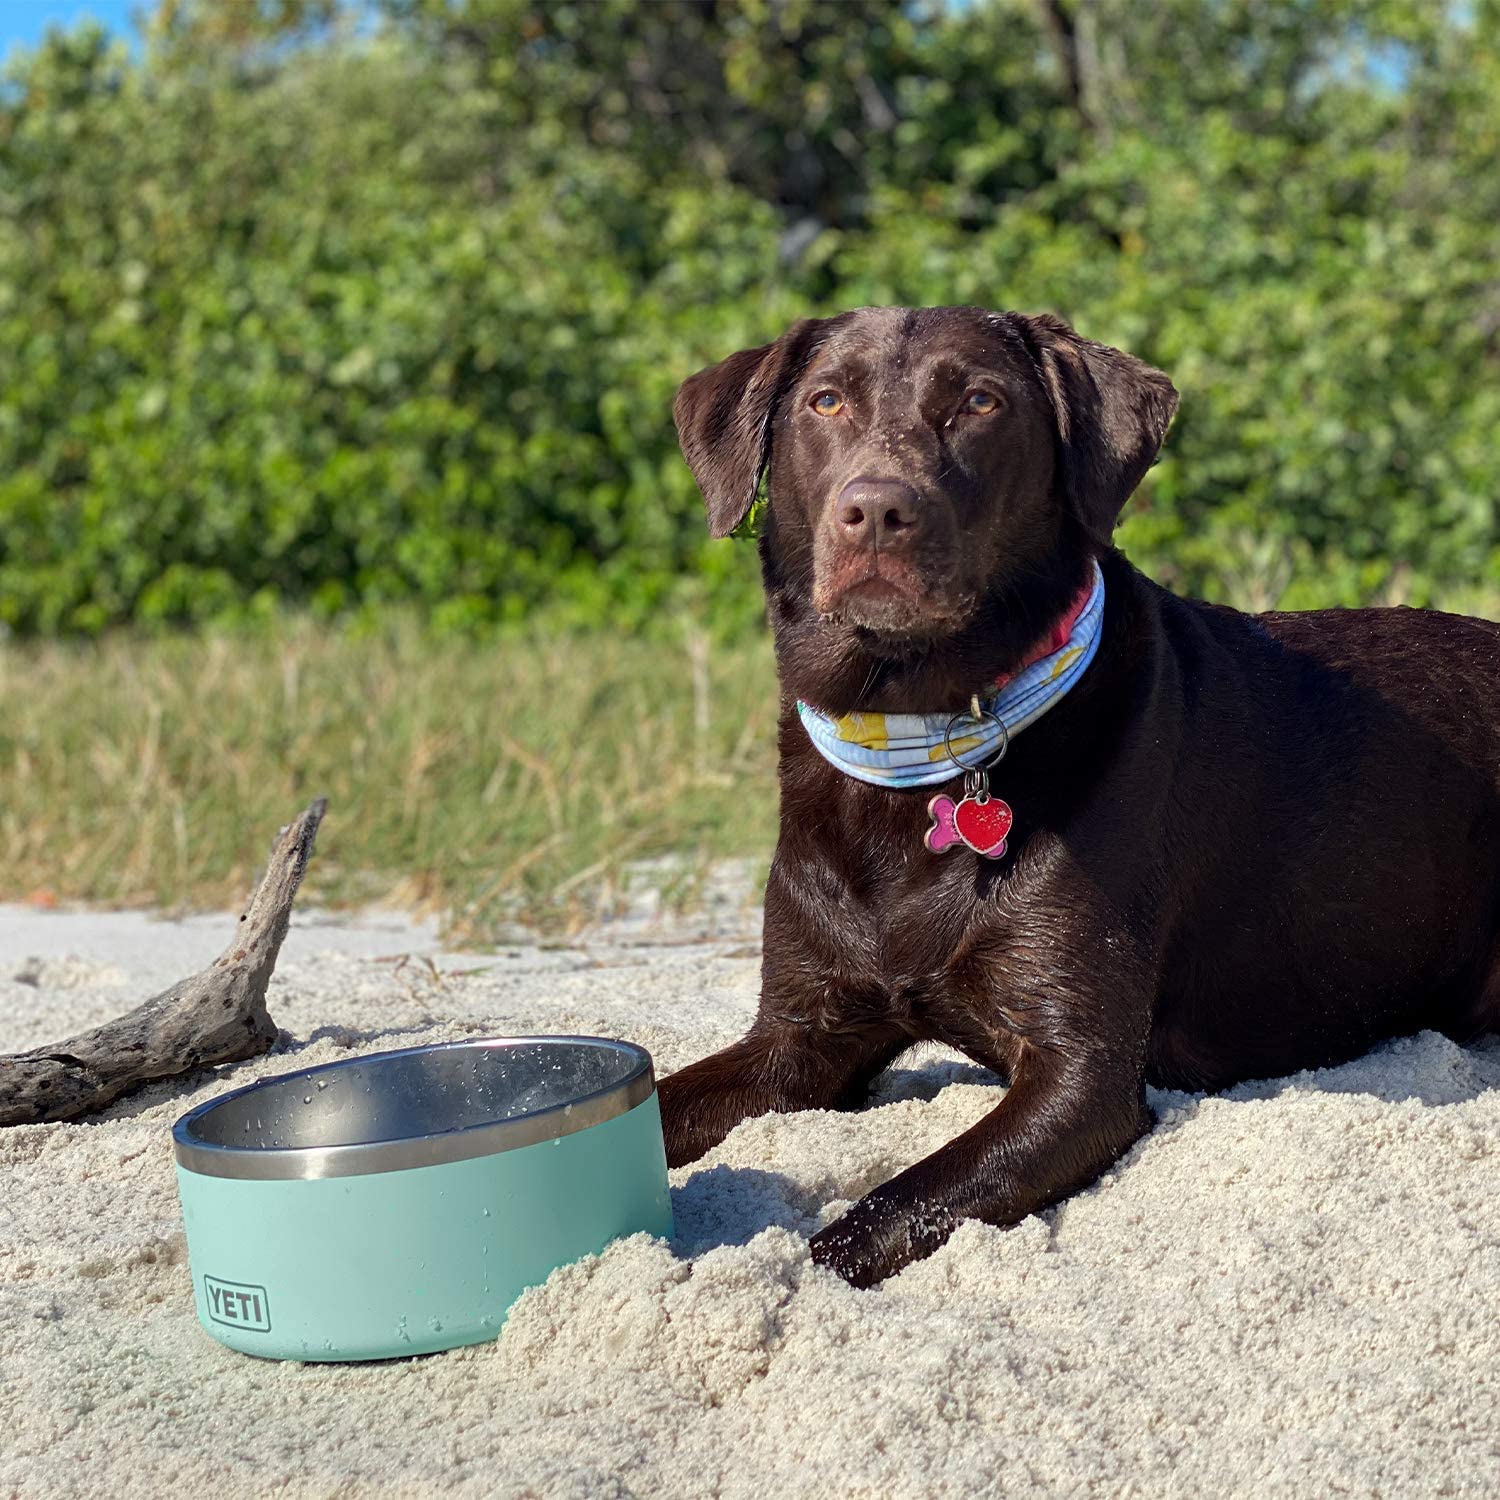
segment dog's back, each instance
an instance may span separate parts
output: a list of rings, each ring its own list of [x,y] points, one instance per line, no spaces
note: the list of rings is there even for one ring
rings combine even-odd
[[[1152,1071],[1158,1081],[1207,1087],[1353,1055],[1390,1032],[1435,1025],[1461,1036],[1494,1024],[1500,1012],[1495,935],[1500,915],[1500,627],[1481,620],[1409,609],[1333,610],[1253,616],[1162,596],[1164,634],[1184,682],[1184,764],[1183,793],[1172,802],[1195,873],[1172,886],[1181,901],[1164,970]],[[1274,1015],[1275,1025],[1246,1030],[1246,1015]],[[1257,1003],[1268,992],[1288,999],[1267,1011]]]

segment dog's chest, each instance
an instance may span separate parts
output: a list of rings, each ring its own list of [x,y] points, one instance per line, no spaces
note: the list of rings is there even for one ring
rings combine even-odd
[[[805,1011],[814,1023],[837,1031],[869,1024],[891,1024],[915,1039],[944,1040],[973,1050],[1005,1027],[997,1006],[1010,966],[1036,951],[1047,929],[1048,863],[1026,856],[1037,832],[1032,819],[1002,859],[991,860],[962,847],[935,855],[926,843],[929,797],[872,790],[799,754],[784,779],[781,836],[766,905],[767,980],[779,1009]]]
[[[1005,892],[999,868],[976,869],[976,856],[964,852],[942,860],[925,855],[885,869],[873,880],[854,871],[827,903],[816,926],[828,945],[826,975],[834,976],[819,995],[823,1022],[836,1027],[879,1019],[895,1023],[917,1039],[958,1040],[969,1045],[993,1031],[999,1019],[992,1014],[1010,941],[1024,938],[1029,922],[1027,904],[1017,891]],[[768,944],[777,936],[768,930]]]

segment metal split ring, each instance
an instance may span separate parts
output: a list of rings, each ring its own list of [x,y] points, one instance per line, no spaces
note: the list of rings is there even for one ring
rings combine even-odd
[[[1009,735],[1004,721],[996,712],[977,704],[977,699],[975,705],[979,708],[978,715],[959,713],[951,717],[945,730],[944,749],[947,756],[954,764],[967,773],[980,772],[1002,760],[1008,751]],[[965,760],[951,748],[955,727],[962,719],[981,729],[988,720],[999,727],[1001,737],[998,749],[984,760],[975,765]]]

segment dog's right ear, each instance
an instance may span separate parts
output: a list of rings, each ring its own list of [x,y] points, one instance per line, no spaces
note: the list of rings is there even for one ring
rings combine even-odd
[[[680,446],[704,497],[711,536],[727,537],[751,510],[769,454],[772,423],[778,400],[799,373],[821,319],[800,320],[772,344],[738,352],[687,379],[678,390],[672,409]]]

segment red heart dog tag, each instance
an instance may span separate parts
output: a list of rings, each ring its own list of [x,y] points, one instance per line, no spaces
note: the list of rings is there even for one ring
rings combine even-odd
[[[1013,824],[1013,813],[1009,805],[1002,799],[982,794],[978,797],[966,796],[955,807],[954,818],[959,834],[968,846],[981,855],[997,857],[1004,853],[1006,838]]]

